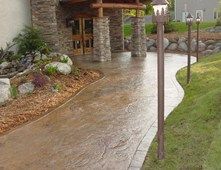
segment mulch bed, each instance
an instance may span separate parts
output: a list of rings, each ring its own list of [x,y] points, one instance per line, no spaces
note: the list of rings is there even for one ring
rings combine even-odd
[[[66,76],[64,75],[60,75],[50,76],[50,84],[49,84],[42,88],[37,88],[32,94],[21,96],[16,99],[12,100],[8,102],[4,105],[0,107],[0,135],[1,135],[9,131],[14,129],[20,125],[37,119],[48,113],[69,99],[87,85],[94,82],[102,77],[102,73],[98,71],[86,70],[81,70],[80,75],[76,77],[77,76],[71,75]],[[32,75],[27,75],[26,77],[22,77],[11,80],[13,85],[17,85],[22,82],[32,79]],[[53,83],[61,84],[61,90],[58,92],[52,92],[51,87]]]

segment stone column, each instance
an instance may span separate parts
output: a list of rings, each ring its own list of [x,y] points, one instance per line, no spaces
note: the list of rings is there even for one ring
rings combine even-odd
[[[58,51],[59,51],[60,48],[58,31],[56,13],[56,4],[55,0],[31,0],[31,4],[32,20],[32,25],[37,28],[40,29],[44,36],[45,40],[50,46],[53,50]]]
[[[94,40],[93,57],[93,61],[110,61],[111,59],[111,52],[110,39],[109,22],[109,18],[105,17],[101,17],[103,18],[94,18],[93,25],[93,34]]]
[[[131,44],[132,48],[131,53],[132,57],[146,57],[146,53],[147,49],[146,44],[145,25],[145,21],[143,17],[133,17],[131,18],[132,22],[132,31]]]
[[[105,9],[104,14],[109,17],[110,21],[110,35],[111,51],[114,52],[120,52],[124,51],[124,32],[123,15],[123,10],[121,9]]]

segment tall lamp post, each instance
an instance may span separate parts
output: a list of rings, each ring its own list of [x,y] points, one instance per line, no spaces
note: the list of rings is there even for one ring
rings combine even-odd
[[[197,41],[196,54],[197,52],[196,57],[198,63],[199,60],[199,25],[201,21],[201,19],[198,14],[196,19],[197,29]]]
[[[157,54],[158,60],[157,64],[158,70],[158,130],[157,134],[158,144],[158,159],[162,160],[163,158],[164,160],[164,24],[168,19],[167,10],[167,6],[168,2],[165,0],[153,0],[153,3],[152,3],[154,10],[153,20],[157,25],[157,39],[158,43]]]
[[[191,14],[189,13],[186,19],[186,23],[188,27],[188,60],[187,65],[188,63],[187,70],[187,84],[189,84],[191,75],[191,29],[193,21],[193,18]]]

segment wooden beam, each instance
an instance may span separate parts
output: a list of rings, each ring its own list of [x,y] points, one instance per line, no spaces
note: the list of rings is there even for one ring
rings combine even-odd
[[[99,7],[98,10],[98,16],[99,18],[103,17],[103,7]],[[103,1],[101,0],[97,0],[98,3],[103,4]]]
[[[107,8],[122,9],[136,9],[141,10],[146,9],[146,6],[145,5],[141,3],[137,4],[133,3],[134,4],[122,3],[95,3],[91,4],[91,7],[94,8]]]
[[[139,9],[136,9],[136,17],[139,17],[140,16],[140,12]],[[139,4],[141,2],[138,0],[136,0],[136,4]]]

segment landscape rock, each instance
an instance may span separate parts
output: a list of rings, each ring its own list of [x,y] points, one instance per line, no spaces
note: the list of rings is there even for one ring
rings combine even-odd
[[[200,42],[199,43],[199,50],[200,52],[205,51],[206,47],[206,45],[204,43]]]
[[[70,66],[74,65],[73,64],[73,62],[70,57],[66,55],[62,55],[61,57],[60,55],[60,60],[62,61],[67,60],[67,64]]]
[[[170,43],[168,39],[166,38],[164,38],[164,49],[166,49],[169,45]]]
[[[11,67],[11,63],[9,62],[2,62],[0,65],[0,69],[6,69]]]
[[[178,44],[176,43],[172,43],[168,46],[168,50],[172,51],[176,51],[178,47]]]
[[[179,43],[178,49],[183,52],[187,52],[188,51],[188,47],[186,43],[184,42],[180,42],[182,43]]]
[[[206,56],[212,54],[213,52],[213,50],[207,50],[205,51],[204,52],[203,50],[202,55]]]
[[[70,65],[69,65],[66,63],[57,62],[54,62],[47,64],[45,67],[46,70],[48,67],[56,67],[58,72],[62,74],[66,75],[70,74],[72,70]]]
[[[213,53],[217,53],[221,51],[221,47],[216,47],[213,51]]]
[[[186,42],[187,39],[184,37],[180,37],[178,41],[178,44],[185,42]]]
[[[207,48],[207,50],[214,50],[215,48],[215,46],[213,45],[209,45]]]
[[[156,43],[157,42],[153,39],[147,39],[146,44],[148,51],[150,48],[150,47],[154,46]]]
[[[25,83],[19,86],[18,89],[19,93],[22,94],[28,94],[33,92],[35,88],[34,84],[30,82],[29,83]]]
[[[191,44],[191,51],[195,52],[196,51],[197,43],[196,39],[192,39]]]
[[[203,43],[207,44],[205,45],[208,46],[215,43],[215,41],[213,40],[208,40]]]
[[[152,46],[150,49],[151,52],[153,52],[157,51],[157,48]]]
[[[11,88],[10,84],[10,80],[7,78],[1,78],[0,81],[0,104],[2,104],[6,102],[6,101],[10,99],[11,94],[10,93],[10,88]]]

